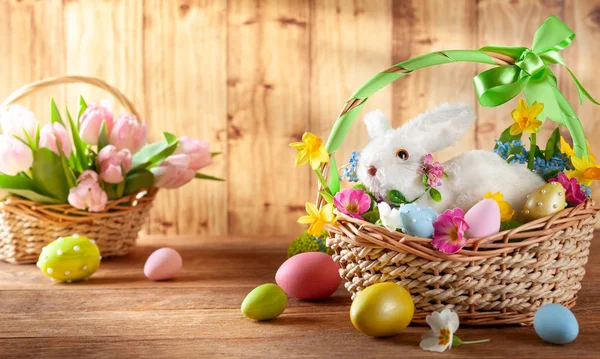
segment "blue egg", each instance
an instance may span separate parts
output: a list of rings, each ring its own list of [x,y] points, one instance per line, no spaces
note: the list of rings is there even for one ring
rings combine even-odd
[[[400,213],[402,220],[403,228],[403,232],[409,235],[417,237],[430,238],[434,232],[433,223],[437,220],[438,214],[430,208],[412,203],[411,204],[407,204],[400,207]]]
[[[567,308],[558,304],[546,304],[538,309],[534,317],[534,328],[537,334],[545,341],[554,344],[566,344],[572,342],[577,337],[579,330],[578,322],[572,312]]]

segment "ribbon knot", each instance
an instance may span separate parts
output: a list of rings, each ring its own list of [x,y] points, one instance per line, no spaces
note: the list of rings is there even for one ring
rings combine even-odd
[[[514,64],[519,67],[529,75],[534,76],[540,71],[547,67],[547,66],[541,58],[531,50],[527,49],[522,53],[520,57]]]

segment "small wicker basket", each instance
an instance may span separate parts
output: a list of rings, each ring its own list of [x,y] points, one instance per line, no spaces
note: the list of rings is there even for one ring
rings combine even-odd
[[[12,196],[0,202],[0,260],[17,264],[36,263],[42,247],[62,236],[69,236],[75,234],[85,235],[95,240],[103,257],[127,255],[132,251],[139,233],[149,212],[157,191],[156,187],[109,202],[103,212],[94,213],[79,210],[67,204],[43,204]],[[107,91],[128,111],[140,118],[132,103],[120,91],[101,80],[95,78],[76,76],[65,76],[54,78],[50,78],[28,84],[12,93],[0,106],[0,111],[21,98],[39,89],[53,85],[72,83],[85,83]]]
[[[340,274],[353,298],[363,289],[375,283],[391,281],[398,283],[410,291],[416,308],[413,322],[424,325],[427,314],[447,308],[458,312],[462,324],[477,325],[489,325],[512,324],[531,325],[536,310],[545,303],[557,303],[570,307],[574,307],[585,271],[583,267],[587,262],[596,219],[600,209],[591,200],[572,208],[568,208],[556,214],[489,237],[469,239],[467,244],[459,253],[448,255],[434,249],[430,239],[413,237],[341,214],[337,225],[328,227],[331,236],[327,241],[327,246],[334,250],[333,258],[341,267]],[[359,111],[368,97],[383,86],[370,86],[369,82],[361,87],[363,96],[354,96],[345,103],[334,128],[344,126],[342,115]],[[514,64],[514,60],[504,54],[485,52],[493,61],[502,66]],[[413,71],[397,65],[377,75],[373,79],[394,73],[404,75]],[[317,202],[319,208],[326,202],[319,192]],[[329,163],[321,167],[322,176],[327,176]],[[437,52],[442,56],[446,56],[445,52]]]

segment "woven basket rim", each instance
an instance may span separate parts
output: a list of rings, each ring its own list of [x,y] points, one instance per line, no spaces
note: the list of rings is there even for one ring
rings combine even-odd
[[[574,207],[567,208],[553,215],[547,216],[524,224],[513,229],[503,231],[487,237],[468,239],[467,244],[459,252],[452,254],[446,254],[434,249],[431,243],[433,239],[412,236],[399,232],[391,232],[387,228],[377,225],[339,213],[339,219],[336,225],[327,225],[326,229],[332,233],[341,232],[348,238],[353,238],[352,243],[364,247],[375,248],[379,247],[405,253],[410,253],[432,261],[449,261],[468,262],[502,255],[524,247],[544,241],[559,231],[565,230],[578,221],[598,214],[600,207],[596,207],[594,200],[588,200]]]

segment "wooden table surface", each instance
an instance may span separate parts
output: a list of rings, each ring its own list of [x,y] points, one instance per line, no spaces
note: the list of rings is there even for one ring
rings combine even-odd
[[[184,238],[147,237],[141,239],[135,253],[128,257],[103,261],[99,271],[87,282],[64,284],[51,282],[33,265],[18,266],[0,263],[0,358],[43,357],[157,357],[240,356],[267,357],[360,357],[421,358],[443,356],[419,349],[420,337],[428,328],[412,325],[400,335],[383,339],[374,339],[363,335],[354,329],[349,319],[350,297],[342,286],[332,298],[319,302],[304,302],[290,299],[286,311],[278,319],[268,322],[253,322],[240,315],[240,305],[246,294],[257,285],[274,281],[275,271],[286,258],[285,249],[291,238],[279,237],[222,237]],[[600,301],[600,251],[593,248],[578,305],[573,309],[580,323],[580,334],[576,341],[566,346],[555,346],[542,342],[531,328],[518,327],[460,328],[458,334],[464,340],[490,338],[492,343],[459,347],[442,354],[449,357],[488,358],[512,357],[517,358],[600,358]],[[160,246],[170,246],[179,250],[184,259],[184,268],[175,281],[151,282],[144,277],[142,268],[145,260],[152,251]]]

